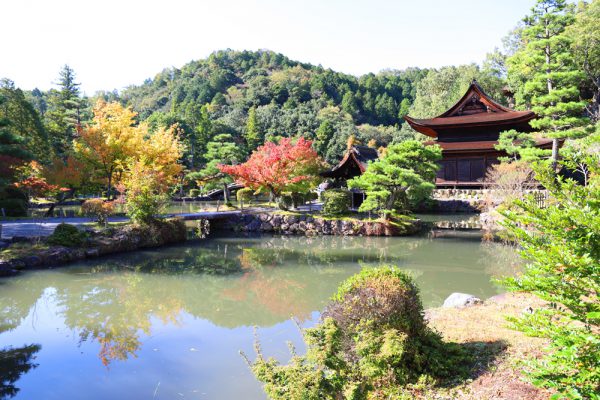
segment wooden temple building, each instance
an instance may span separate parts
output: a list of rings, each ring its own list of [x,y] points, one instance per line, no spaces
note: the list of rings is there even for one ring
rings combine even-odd
[[[441,166],[436,179],[436,187],[441,188],[481,188],[488,167],[499,162],[498,157],[506,156],[505,152],[496,149],[500,132],[513,129],[523,132],[529,132],[533,130],[528,123],[537,116],[531,111],[516,111],[497,103],[487,95],[474,79],[466,92],[456,104],[439,116],[429,119],[418,119],[408,116],[404,117],[408,124],[415,130],[431,138],[426,144],[438,144],[442,149]],[[346,180],[361,174],[366,170],[368,162],[376,160],[379,155],[376,149],[364,146],[353,146],[346,153],[340,163],[330,170],[324,172],[320,175],[338,182],[333,186],[342,186]],[[552,148],[552,139],[536,139],[538,148]]]
[[[418,119],[408,116],[404,117],[408,124],[415,130],[431,138],[426,144],[438,144],[442,149],[443,157],[436,181],[436,187],[451,187],[478,188],[482,187],[487,168],[491,165],[499,162],[497,157],[506,156],[504,152],[495,150],[500,132],[513,129],[523,132],[529,132],[533,130],[528,123],[537,116],[531,111],[518,111],[502,106],[489,97],[474,79],[464,96],[451,108],[439,116],[429,119]],[[537,146],[543,148],[552,148],[552,139],[536,139]]]
[[[376,149],[370,147],[358,145],[354,145],[349,148],[340,162],[330,170],[321,173],[321,176],[340,181],[345,181],[364,173],[369,162],[378,159],[379,155]]]

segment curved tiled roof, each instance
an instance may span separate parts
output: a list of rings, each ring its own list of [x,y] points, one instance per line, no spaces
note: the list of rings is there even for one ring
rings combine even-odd
[[[492,127],[496,126],[508,129],[512,126],[527,124],[531,120],[535,118],[535,114],[531,111],[518,111],[512,110],[499,104],[489,97],[477,83],[473,81],[464,95],[459,101],[444,113],[436,117],[428,119],[419,119],[413,118],[407,115],[404,118],[414,130],[434,138],[438,136],[437,129],[454,129],[478,127]]]

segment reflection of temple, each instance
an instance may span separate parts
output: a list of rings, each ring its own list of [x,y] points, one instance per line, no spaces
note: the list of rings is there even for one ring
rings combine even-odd
[[[498,157],[506,156],[506,153],[496,150],[495,146],[498,142],[500,132],[514,129],[524,133],[532,130],[528,122],[535,118],[533,111],[516,111],[500,105],[487,95],[474,79],[464,96],[451,108],[439,116],[429,119],[416,119],[408,116],[404,117],[411,127],[417,131],[433,139],[426,143],[440,145],[443,157],[436,181],[437,187],[481,187],[487,168],[491,165],[498,163]],[[541,148],[551,148],[552,143],[550,139],[537,139],[537,146]]]

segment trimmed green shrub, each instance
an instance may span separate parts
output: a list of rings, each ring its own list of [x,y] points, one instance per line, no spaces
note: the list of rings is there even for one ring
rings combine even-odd
[[[412,398],[410,390],[465,375],[469,359],[458,345],[444,343],[439,336],[427,327],[423,317],[423,311],[417,287],[409,276],[392,265],[373,269],[366,269],[344,282],[323,313],[321,321],[316,327],[304,330],[304,337],[307,347],[306,355],[298,356],[292,347],[292,359],[288,365],[281,365],[274,359],[265,359],[257,342],[256,348],[258,357],[253,363],[249,363],[256,377],[261,381],[268,396],[273,399],[299,400],[344,399],[364,400],[369,399],[405,399]]]
[[[191,189],[189,192],[188,196],[194,198],[198,197],[200,193],[200,190],[198,189]]]
[[[250,188],[241,188],[243,189],[239,189],[236,193],[236,198],[239,204],[240,203],[248,203],[253,197],[254,190]]]
[[[342,215],[348,212],[350,208],[352,199],[352,193],[346,190],[340,189],[331,189],[333,190],[328,190],[322,193],[323,202],[322,213],[326,215]]]
[[[80,247],[84,245],[88,237],[87,233],[78,229],[76,226],[64,223],[60,223],[55,229],[52,235],[48,236],[47,242],[48,244],[69,247]]]

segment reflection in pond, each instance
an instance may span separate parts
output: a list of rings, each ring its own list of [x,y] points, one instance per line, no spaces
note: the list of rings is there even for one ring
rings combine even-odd
[[[343,280],[363,267],[391,263],[411,272],[420,286],[425,306],[439,306],[446,296],[455,291],[469,292],[484,298],[496,293],[497,289],[490,281],[491,275],[507,273],[520,265],[512,249],[468,240],[418,238],[286,237],[265,236],[242,238],[218,238],[87,262],[55,270],[29,272],[20,276],[0,281],[0,349],[18,343],[40,343],[41,347],[24,346],[16,349],[38,353],[35,360],[40,366],[26,374],[33,364],[19,372],[17,365],[0,360],[0,368],[14,370],[22,398],[78,398],[84,393],[90,399],[143,397],[152,398],[158,385],[162,398],[265,399],[260,387],[239,357],[238,350],[252,352],[252,326],[259,326],[266,351],[282,359],[287,357],[286,341],[290,339],[301,345],[300,336],[290,318],[294,317],[309,325],[315,322],[319,311]],[[52,393],[45,382],[53,381]],[[67,365],[70,373],[60,373]]]
[[[35,358],[34,354],[40,350],[41,346],[36,344],[32,344],[18,348],[7,347],[9,348],[0,349],[0,400],[8,399],[15,396],[18,392],[19,388],[15,386],[15,382],[21,377],[21,375],[26,373],[31,369],[38,366],[31,361]]]

